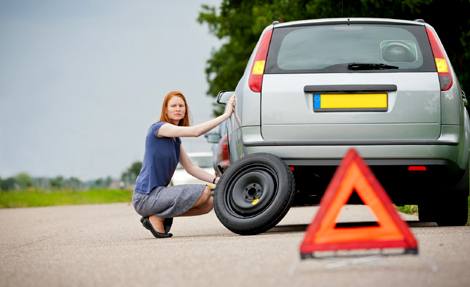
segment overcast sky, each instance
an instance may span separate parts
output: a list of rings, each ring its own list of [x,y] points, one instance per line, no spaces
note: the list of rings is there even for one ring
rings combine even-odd
[[[0,177],[5,178],[24,171],[35,177],[75,176],[82,180],[94,179],[109,176],[120,178],[121,173],[134,162],[143,160],[145,135],[149,126],[159,118],[163,98],[170,90],[180,90],[186,96],[196,124],[209,120],[214,100],[205,94],[208,88],[204,71],[211,50],[219,47],[220,43],[215,36],[209,35],[207,25],[200,25],[196,20],[203,4],[217,7],[222,0],[150,0],[126,1],[110,0],[90,1],[68,0],[29,1],[23,0],[12,1],[0,0]],[[210,151],[210,144],[203,137],[196,139],[183,139],[183,145],[187,152]]]

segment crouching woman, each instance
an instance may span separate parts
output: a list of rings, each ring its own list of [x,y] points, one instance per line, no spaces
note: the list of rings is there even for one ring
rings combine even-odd
[[[205,214],[211,211],[213,207],[213,200],[210,193],[210,189],[207,185],[197,184],[180,185],[168,187],[171,179],[178,163],[191,175],[201,180],[217,184],[219,178],[205,171],[191,162],[182,145],[181,137],[197,137],[204,134],[220,124],[231,116],[236,103],[236,95],[232,96],[227,105],[224,114],[216,118],[195,126],[190,126],[190,112],[184,95],[178,91],[172,91],[166,95],[163,102],[160,120],[149,127],[145,143],[145,150],[142,168],[137,178],[133,196],[133,205],[137,213],[142,216],[141,223],[157,238],[167,238],[173,236],[169,232],[173,222],[173,218],[177,216],[193,216]]]

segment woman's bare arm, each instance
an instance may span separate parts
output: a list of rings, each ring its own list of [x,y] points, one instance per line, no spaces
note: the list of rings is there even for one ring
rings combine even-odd
[[[236,97],[234,94],[230,99],[226,107],[224,114],[216,118],[212,119],[208,121],[195,126],[185,127],[177,126],[170,124],[166,124],[161,126],[157,134],[158,136],[169,137],[198,137],[206,133],[214,128],[230,117],[236,104]]]

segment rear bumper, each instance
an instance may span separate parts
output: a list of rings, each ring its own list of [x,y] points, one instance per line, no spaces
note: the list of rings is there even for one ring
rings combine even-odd
[[[463,137],[461,127],[449,125],[442,127],[441,136],[436,140],[396,140],[340,141],[319,141],[315,140],[298,142],[288,140],[273,142],[263,140],[259,126],[244,127],[230,137],[229,136],[230,146],[243,147],[231,151],[232,160],[236,160],[244,155],[261,152],[271,153],[285,160],[288,165],[311,166],[337,166],[350,148],[355,148],[368,165],[375,166],[402,166],[417,165],[444,166],[452,173],[465,170],[465,166],[468,162],[468,147],[463,147],[465,141],[459,140]]]
[[[457,146],[460,142],[459,140],[461,131],[459,125],[442,125],[441,134],[439,138],[435,140],[379,140],[375,139],[373,140],[336,140],[332,141],[324,140],[316,140],[314,139],[306,141],[292,141],[288,139],[281,141],[267,141],[262,138],[259,126],[245,127],[242,128],[243,141],[243,145],[247,147],[264,146],[346,146],[358,145],[363,146],[379,145],[377,146],[386,145],[388,146],[393,145],[446,145]]]
[[[256,147],[254,146],[246,147],[246,154],[265,152],[273,154],[279,157],[285,161],[287,165],[297,167],[316,167],[320,169],[330,167],[337,167],[341,162],[347,151],[351,148],[355,148],[368,165],[373,169],[389,170],[391,174],[399,171],[407,172],[409,166],[425,166],[428,174],[439,174],[442,178],[450,180],[455,176],[459,177],[463,172],[468,161],[465,161],[457,146],[453,145],[359,145],[325,146],[313,145],[311,146],[268,146]]]

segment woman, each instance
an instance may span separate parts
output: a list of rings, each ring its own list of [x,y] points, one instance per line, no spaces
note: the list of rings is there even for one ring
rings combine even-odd
[[[175,216],[192,216],[205,214],[211,211],[213,207],[213,200],[210,193],[210,188],[206,185],[182,185],[167,187],[179,162],[190,175],[205,181],[217,184],[219,178],[205,171],[191,162],[181,143],[180,137],[197,137],[209,131],[230,117],[236,102],[236,95],[232,96],[228,103],[224,114],[216,118],[195,126],[190,126],[190,113],[184,95],[178,91],[173,91],[167,94],[163,102],[160,120],[149,128],[146,139],[144,156],[142,168],[137,178],[133,196],[133,205],[138,214],[142,216],[141,221],[144,227],[148,229],[157,238],[164,238],[171,237],[170,229]]]

